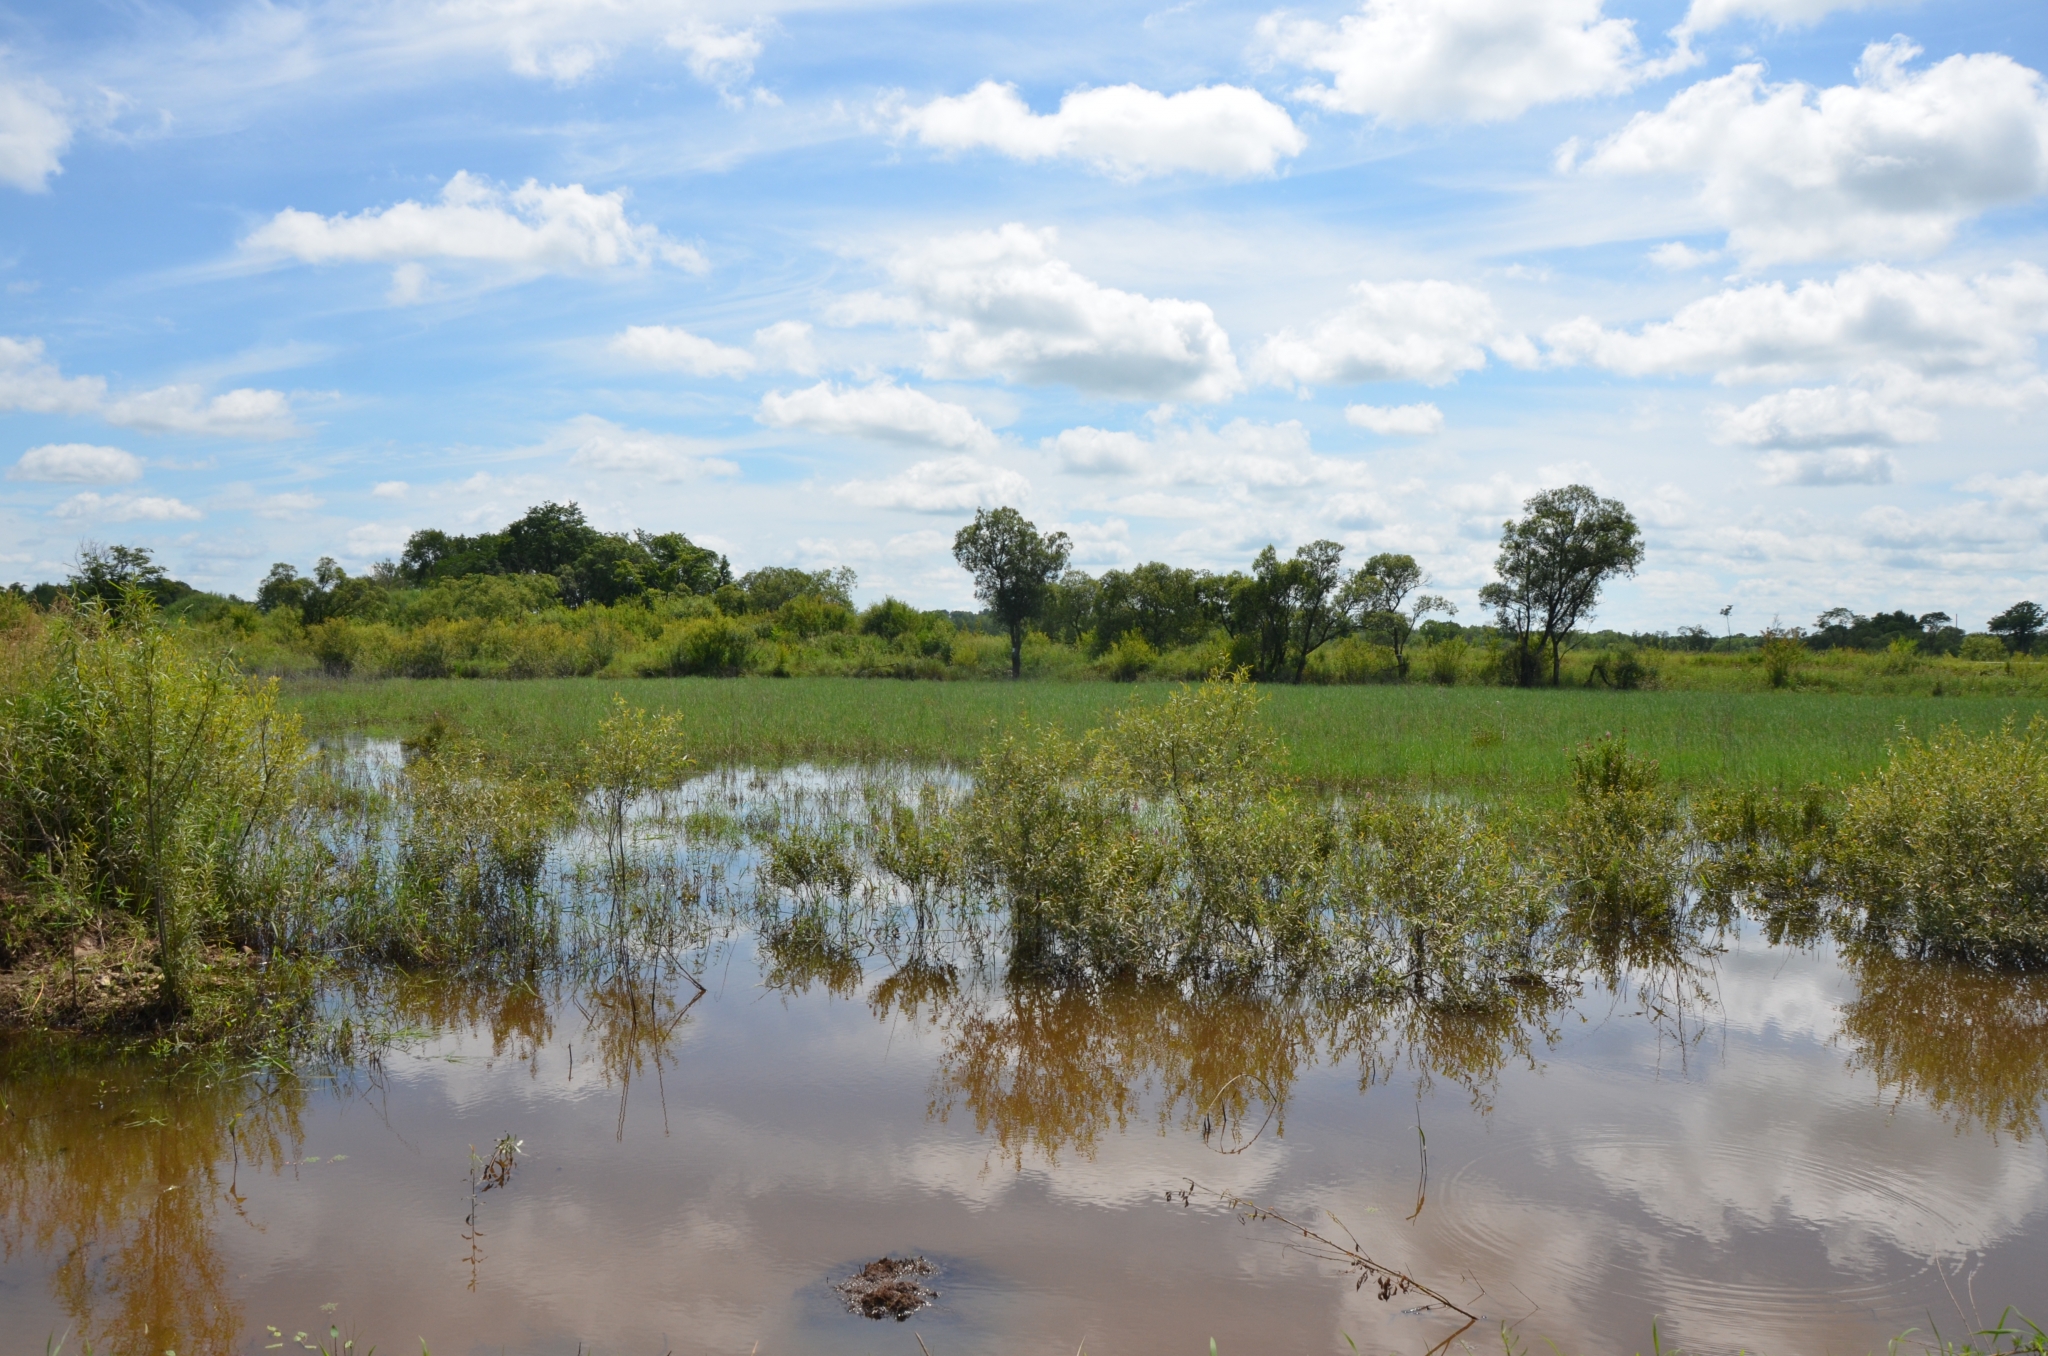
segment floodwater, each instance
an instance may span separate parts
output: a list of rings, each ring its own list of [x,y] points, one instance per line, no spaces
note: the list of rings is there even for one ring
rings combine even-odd
[[[2048,1157],[2040,1117],[2048,1074],[2048,983],[1771,946],[1740,931],[1690,969],[1589,981],[1574,999],[1468,1019],[1407,1008],[1162,990],[1062,991],[1008,983],[960,949],[802,947],[736,925],[684,953],[519,987],[420,981],[375,984],[377,1010],[417,1033],[378,1058],[321,1076],[156,1082],[140,1068],[35,1068],[20,1051],[0,1092],[0,1351],[29,1352],[68,1332],[66,1351],[291,1353],[339,1334],[386,1353],[782,1353],[1120,1353],[1319,1353],[1427,1350],[1463,1324],[1413,1291],[1385,1301],[1341,1258],[1279,1221],[1232,1211],[1232,1195],[1345,1242],[1480,1316],[1461,1340],[1577,1353],[1649,1351],[1654,1320],[1665,1351],[1875,1352],[1908,1327],[1956,1335],[2015,1305],[2048,1323]],[[884,1254],[930,1258],[938,1301],[902,1323],[850,1315],[830,1284]],[[746,853],[734,848],[712,874],[730,892],[746,888]],[[503,1138],[520,1142],[505,1183],[487,1186]]]

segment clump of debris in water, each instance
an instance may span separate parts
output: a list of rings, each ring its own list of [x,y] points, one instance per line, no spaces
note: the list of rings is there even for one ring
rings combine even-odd
[[[850,1312],[877,1320],[890,1316],[900,1321],[929,1306],[938,1298],[938,1292],[919,1279],[937,1274],[937,1267],[923,1257],[895,1258],[886,1256],[868,1264],[852,1276],[835,1283],[833,1287],[844,1299]]]

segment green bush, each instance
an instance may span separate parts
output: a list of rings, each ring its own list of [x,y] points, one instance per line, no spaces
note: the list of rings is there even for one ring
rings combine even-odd
[[[2003,729],[1976,739],[1951,725],[1924,742],[1903,733],[1887,767],[1848,791],[1836,852],[1836,884],[1862,936],[1919,953],[1998,963],[2038,964],[2048,960],[2048,719],[2037,714],[2022,732],[2009,718]]]
[[[720,615],[692,620],[683,624],[668,655],[663,672],[674,675],[735,675],[745,670],[755,637],[749,627],[730,617]]]
[[[1965,660],[1976,662],[2003,662],[2007,657],[2007,647],[1998,637],[1987,634],[1976,634],[1965,637],[1960,646],[1959,657]]]
[[[293,804],[306,753],[297,718],[279,711],[275,683],[246,680],[228,659],[191,651],[161,620],[147,597],[133,592],[115,614],[95,607],[50,620],[10,646],[0,705],[0,875],[45,895],[61,895],[83,911],[126,913],[145,922],[153,939],[165,1008],[183,1011],[204,945],[228,941],[274,875],[264,857],[294,847],[278,830]]]

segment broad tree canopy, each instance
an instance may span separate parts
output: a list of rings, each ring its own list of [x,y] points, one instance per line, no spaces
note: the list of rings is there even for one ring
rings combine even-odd
[[[1554,686],[1560,677],[1562,644],[1581,621],[1591,616],[1603,584],[1617,575],[1633,575],[1644,554],[1643,538],[1634,518],[1620,501],[1602,498],[1583,485],[1570,485],[1529,498],[1523,520],[1506,522],[1495,568],[1500,580],[1481,589],[1480,601],[1495,610],[1499,626],[1521,643],[1519,678],[1525,685],[1534,682],[1536,671],[1530,643],[1536,638],[1551,651]]]
[[[1063,531],[1042,536],[1016,509],[1006,506],[991,510],[978,510],[974,520],[957,533],[953,551],[957,560],[974,578],[976,596],[1008,631],[1011,641],[1013,678],[1021,677],[1021,644],[1025,625],[1041,611],[1048,587],[1065,568],[1071,552],[1071,542]]]

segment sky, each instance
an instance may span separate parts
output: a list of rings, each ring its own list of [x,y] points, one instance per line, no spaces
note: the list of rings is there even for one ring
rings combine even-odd
[[[1473,622],[1505,520],[1535,491],[1581,482],[1630,506],[1648,545],[1641,571],[1608,591],[1599,621],[1628,629],[1806,624],[1830,607],[1949,612],[1973,630],[2019,598],[2048,599],[2048,82],[2048,6],[2025,0],[1371,0],[1310,4],[659,0],[304,0],[300,3],[0,3],[0,581],[63,579],[84,542],[147,545],[177,578],[247,597],[274,561],[368,569],[418,529],[491,530],[543,500],[576,501],[605,530],[683,531],[747,568],[853,566],[862,598],[970,606],[951,536],[977,507],[1009,504],[1074,540],[1074,565],[1094,572],[1155,559],[1222,570],[1317,539],[1413,555]]]

